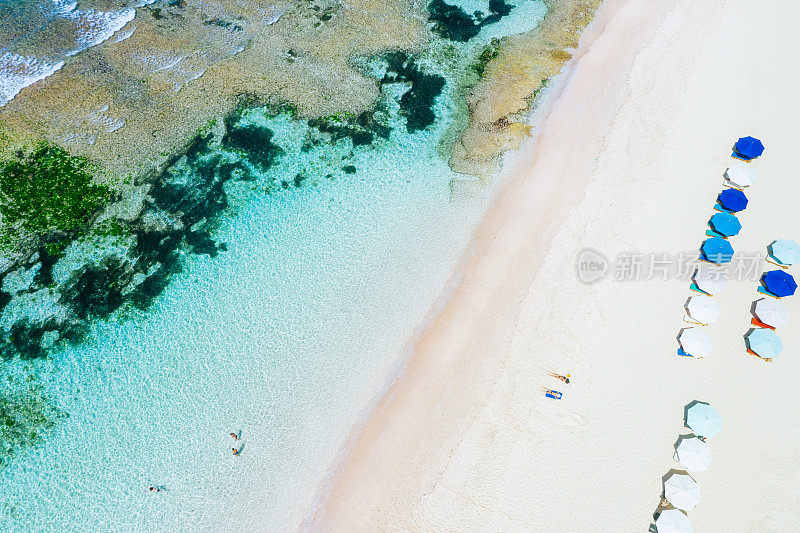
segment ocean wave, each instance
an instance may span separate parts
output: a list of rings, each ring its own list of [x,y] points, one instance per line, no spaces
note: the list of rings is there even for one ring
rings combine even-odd
[[[7,52],[0,56],[0,108],[10,101],[23,89],[51,75],[63,67],[64,61],[53,62],[30,56],[22,56]]]
[[[130,24],[128,28],[124,31],[120,31],[120,33],[111,41],[114,43],[118,43],[127,39],[131,37],[134,33],[136,29],[136,24]]]
[[[21,90],[51,75],[63,67],[66,59],[82,51],[106,41],[128,25],[136,17],[136,10],[130,7],[114,11],[100,11],[92,9],[80,10],[76,0],[46,0],[36,6],[46,18],[44,29],[48,24],[66,20],[74,24],[74,30],[68,32],[69,36],[65,38],[66,34],[54,35],[55,40],[49,44],[46,51],[42,49],[40,57],[35,51],[24,55],[15,53],[13,48],[0,51],[0,107],[4,106],[19,94]],[[120,35],[118,41],[131,36],[135,27]]]
[[[78,6],[77,0],[50,0],[50,9],[45,8],[49,15],[65,15],[71,12],[76,10]]]
[[[67,17],[75,20],[78,31],[76,38],[79,47],[67,53],[67,56],[72,56],[88,48],[102,43],[111,37],[136,17],[136,11],[132,8],[128,8],[115,12],[106,12],[91,10],[84,11],[76,10],[70,12]]]

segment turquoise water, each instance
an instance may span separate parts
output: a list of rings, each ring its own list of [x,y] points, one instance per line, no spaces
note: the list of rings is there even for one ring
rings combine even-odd
[[[404,360],[415,329],[420,328],[433,302],[445,292],[448,279],[494,192],[477,186],[474,196],[452,198],[450,185],[455,176],[439,154],[439,141],[456,112],[452,94],[455,71],[443,71],[451,78],[435,106],[437,120],[431,128],[411,134],[404,132],[393,93],[402,94],[401,84],[387,90],[387,115],[394,128],[391,139],[355,149],[347,140],[301,152],[306,123],[262,109],[245,112],[240,123],[267,126],[286,153],[280,164],[258,174],[253,182],[229,182],[227,190],[230,202],[213,237],[228,248],[215,257],[194,254],[149,311],[121,311],[110,320],[94,324],[88,343],[62,351],[47,361],[6,366],[13,375],[33,374],[67,417],[59,421],[43,444],[29,450],[1,471],[0,529],[12,531],[172,531],[286,530],[297,527],[309,511],[351,430],[381,395]],[[520,8],[458,49],[474,49],[492,37],[533,27],[544,12],[539,2],[524,2]],[[300,171],[310,176],[300,187],[264,189],[296,175]],[[233,456],[231,432],[241,431],[244,448],[239,456]],[[325,177],[346,162],[357,171]],[[442,71],[433,51],[420,61]],[[163,492],[149,493],[149,486],[164,486]]]

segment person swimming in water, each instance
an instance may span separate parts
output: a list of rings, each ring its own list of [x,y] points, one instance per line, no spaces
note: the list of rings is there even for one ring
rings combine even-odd
[[[232,453],[235,457],[236,456],[240,455],[241,451],[241,448],[238,449],[234,447],[233,449],[232,447]]]

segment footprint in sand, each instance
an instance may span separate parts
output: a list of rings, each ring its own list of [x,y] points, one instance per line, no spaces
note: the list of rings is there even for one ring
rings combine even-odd
[[[552,423],[558,426],[573,429],[584,429],[587,425],[587,418],[584,414],[573,411],[571,412],[562,412],[554,414],[552,418]]]

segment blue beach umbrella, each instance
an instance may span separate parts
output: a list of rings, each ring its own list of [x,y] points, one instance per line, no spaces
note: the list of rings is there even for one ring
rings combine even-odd
[[[759,139],[749,136],[738,139],[734,147],[737,154],[747,159],[751,159],[759,157],[764,152],[764,147],[762,143]]]
[[[718,199],[719,203],[726,209],[730,211],[736,212],[744,210],[747,206],[748,200],[744,193],[737,189],[726,189],[719,194]]]
[[[728,236],[735,236],[741,231],[742,226],[737,217],[729,213],[717,213],[711,217],[709,224],[716,232],[727,237]]]
[[[764,274],[762,278],[766,290],[772,294],[779,297],[790,296],[794,294],[797,288],[797,284],[791,275],[781,270],[773,270]]]
[[[705,437],[711,437],[717,434],[721,429],[721,417],[717,411],[707,403],[701,402],[696,402],[687,410],[686,425],[697,435]]]
[[[714,237],[704,241],[701,247],[701,250],[706,259],[714,263],[718,264],[730,262],[734,251],[730,243],[725,239],[718,237]]]
[[[776,260],[783,265],[792,265],[800,262],[800,245],[795,241],[787,239],[778,239],[768,246],[768,250],[771,256]]]
[[[756,353],[759,357],[770,359],[780,354],[783,349],[781,340],[777,333],[769,329],[763,328],[757,328],[750,332],[746,338],[747,344],[750,350]]]

